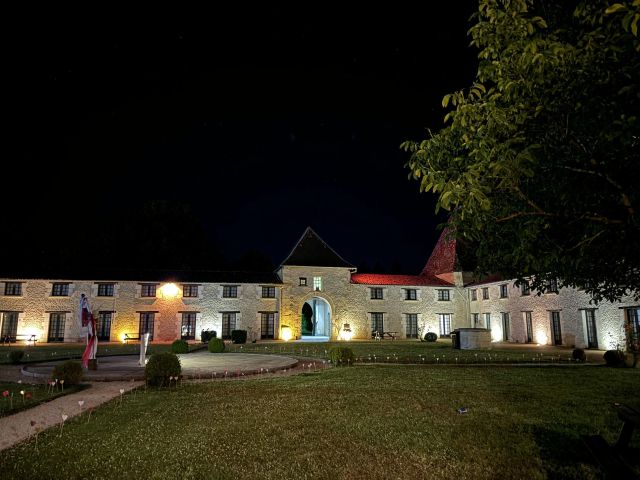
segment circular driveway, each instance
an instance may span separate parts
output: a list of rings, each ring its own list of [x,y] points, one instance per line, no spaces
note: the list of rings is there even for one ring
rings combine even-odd
[[[181,360],[183,378],[219,378],[227,376],[236,376],[257,374],[293,368],[299,363],[295,358],[277,355],[234,353],[227,353],[215,354],[203,351],[193,353],[177,355]],[[114,356],[98,357],[98,370],[85,371],[84,380],[91,381],[144,380],[144,368],[138,365],[138,355]],[[22,375],[38,378],[50,378],[54,367],[54,366],[64,361],[52,361],[23,366]]]

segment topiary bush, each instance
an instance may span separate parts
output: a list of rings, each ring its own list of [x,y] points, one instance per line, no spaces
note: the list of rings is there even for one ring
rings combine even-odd
[[[579,348],[577,348],[573,350],[572,355],[572,359],[579,362],[586,362],[586,355],[583,349]]]
[[[621,350],[607,350],[603,356],[607,366],[612,367],[620,367],[625,366],[626,356]]]
[[[231,337],[232,343],[237,344],[245,344],[247,339],[247,331],[245,330],[232,330],[231,333]]]
[[[81,382],[83,375],[83,370],[80,362],[70,360],[55,366],[52,372],[52,379],[64,380],[64,384],[68,386],[71,385],[75,385]]]
[[[19,364],[21,361],[25,353],[23,350],[11,350],[9,354],[9,358],[11,363],[14,364]]]
[[[208,348],[209,352],[214,353],[220,353],[224,352],[225,348],[224,340],[216,338],[211,338],[208,344]]]
[[[171,350],[173,353],[180,354],[188,353],[189,349],[188,343],[185,340],[179,339],[173,342],[171,346]]]
[[[338,346],[330,348],[329,353],[328,352],[331,363],[337,366],[344,366],[353,365],[355,358],[352,349],[348,347],[343,347]]]
[[[428,342],[433,342],[437,341],[438,337],[439,336],[435,333],[433,332],[429,332],[425,334],[424,340]]]
[[[151,356],[145,368],[145,378],[149,385],[163,387],[161,386],[169,385],[170,379],[169,377],[179,377],[181,373],[181,366],[179,358],[173,353],[167,352],[163,353],[156,353]]]
[[[207,329],[208,330],[202,330],[201,333],[201,341],[204,343],[208,343],[211,338],[217,338],[217,333],[215,330],[211,330]]]

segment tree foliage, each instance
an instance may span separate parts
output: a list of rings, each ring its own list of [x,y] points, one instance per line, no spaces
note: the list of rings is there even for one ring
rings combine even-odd
[[[476,81],[470,88],[444,96],[445,127],[425,140],[404,142],[402,148],[411,153],[408,165],[412,176],[420,181],[420,189],[438,194],[437,208],[451,211],[450,225],[457,236],[475,245],[478,274],[498,272],[521,281],[529,277],[532,288],[543,291],[549,279],[559,277],[561,285],[583,288],[597,299],[615,300],[628,293],[640,296],[640,230],[638,225],[640,172],[640,39],[638,35],[640,0],[612,4],[602,1],[573,1],[481,0],[470,33],[473,45],[479,49],[479,63]]]

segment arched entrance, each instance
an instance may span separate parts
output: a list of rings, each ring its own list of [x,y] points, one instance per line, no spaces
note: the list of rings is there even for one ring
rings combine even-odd
[[[301,310],[301,334],[303,340],[322,341],[328,341],[331,335],[331,308],[329,303],[324,299],[320,297],[312,297],[305,301]]]

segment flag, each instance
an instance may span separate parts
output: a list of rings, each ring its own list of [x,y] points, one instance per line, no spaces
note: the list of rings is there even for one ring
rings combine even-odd
[[[89,359],[95,359],[97,350],[97,334],[96,321],[90,309],[87,297],[82,293],[80,303],[80,314],[81,326],[87,329],[87,345],[82,356],[82,364],[84,368],[88,368],[88,363]]]

